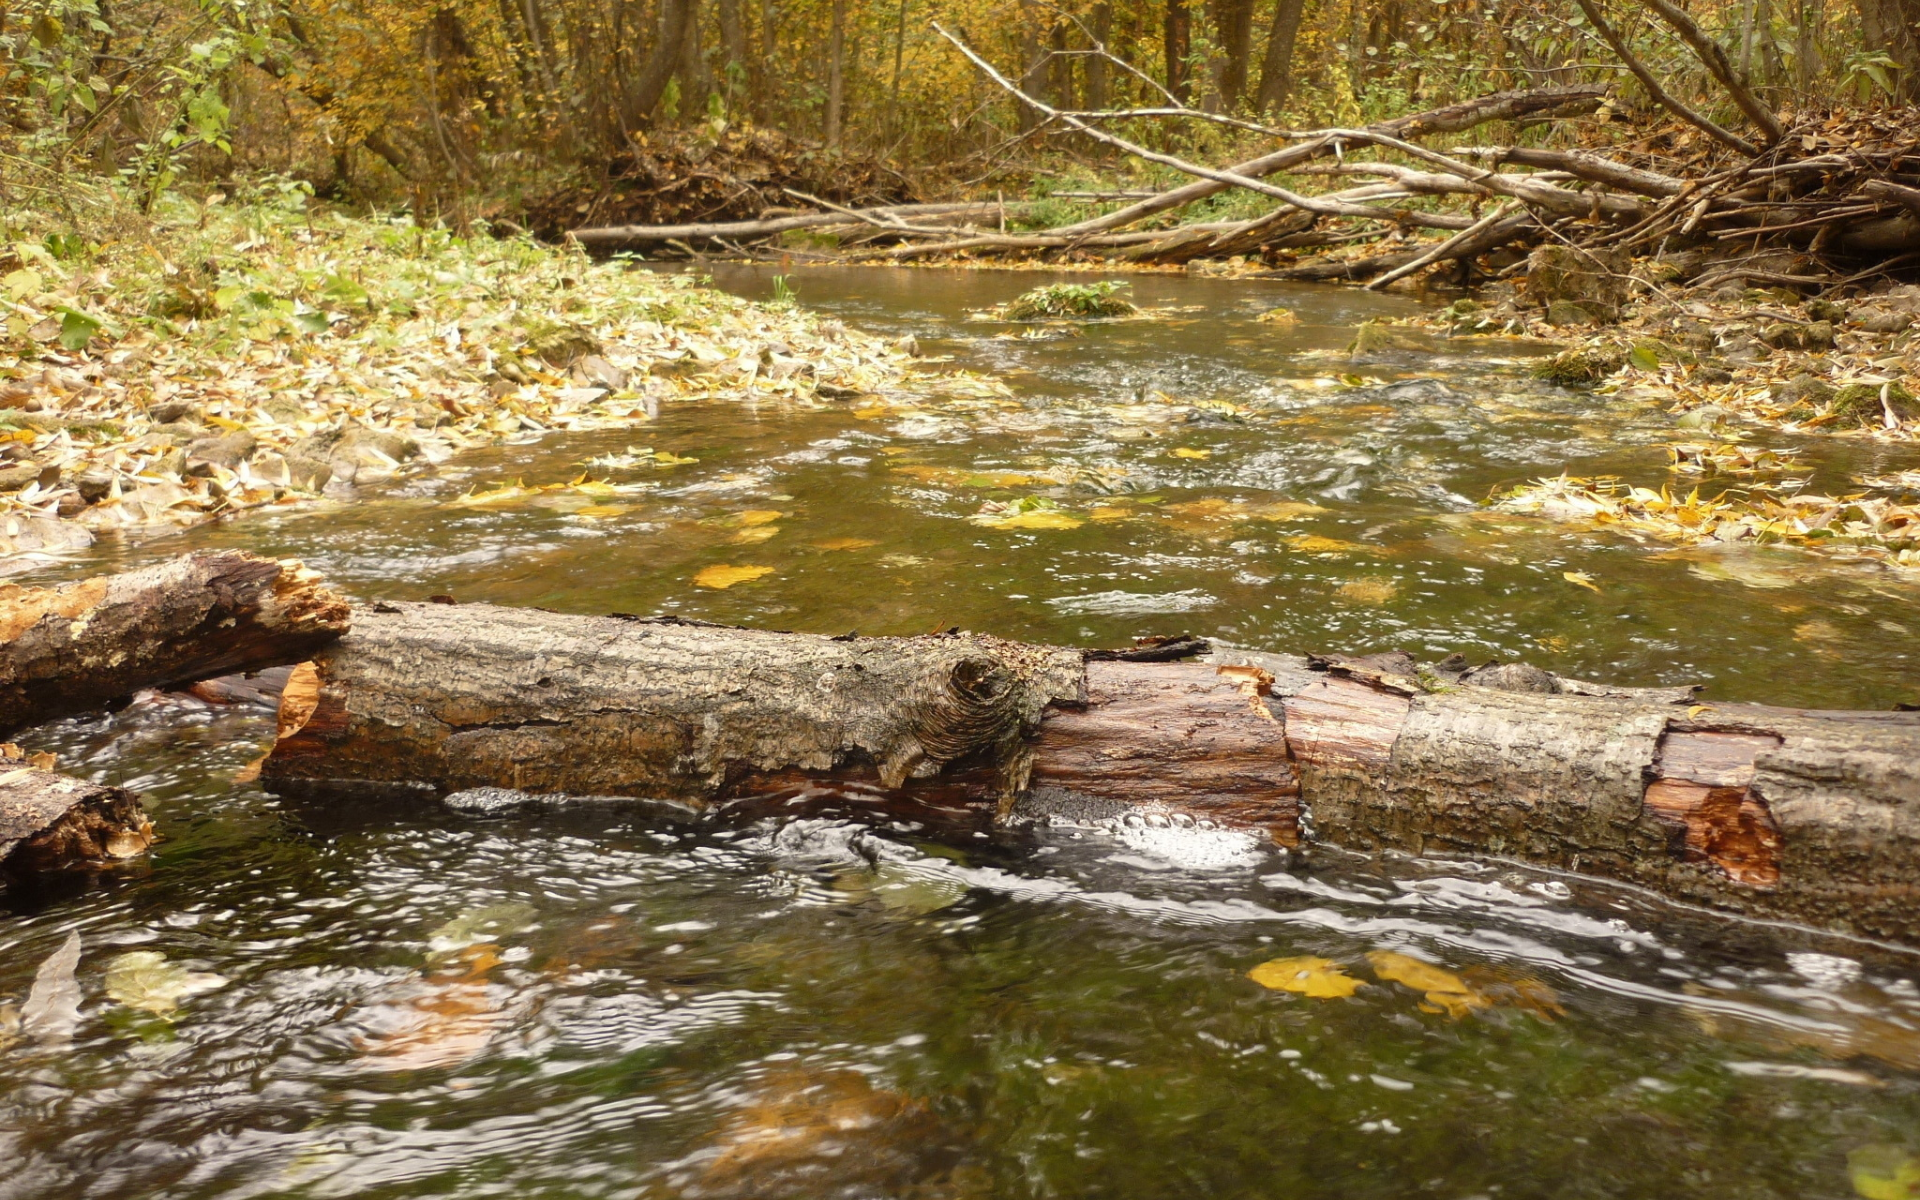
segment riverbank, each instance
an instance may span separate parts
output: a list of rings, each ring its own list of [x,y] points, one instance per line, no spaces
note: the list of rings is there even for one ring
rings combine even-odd
[[[0,286],[6,329],[0,364],[0,559],[17,571],[110,534],[184,527],[249,508],[298,503],[436,463],[472,446],[537,438],[548,431],[633,428],[637,441],[667,398],[753,398],[826,405],[880,390],[912,390],[907,352],[789,304],[753,304],[701,286],[690,276],[664,275],[519,238],[463,237],[401,219],[355,217],[310,206],[300,193],[252,203],[184,205],[134,238],[95,247],[57,238],[16,244]],[[678,465],[672,448],[637,445],[663,471]]]

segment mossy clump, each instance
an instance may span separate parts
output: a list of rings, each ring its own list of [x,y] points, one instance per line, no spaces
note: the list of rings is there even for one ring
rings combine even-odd
[[[1880,383],[1862,382],[1842,386],[1833,397],[1828,411],[1842,422],[1868,428],[1883,427],[1886,414],[1890,411],[1896,420],[1903,422],[1920,418],[1920,402],[1903,386],[1896,382]]]
[[[1801,373],[1788,380],[1771,385],[1770,394],[1774,403],[1783,406],[1782,418],[1802,423],[1816,416],[1819,409],[1834,400],[1837,391],[1827,381],[1808,373]]]
[[[1600,382],[1621,369],[1628,360],[1628,351],[1616,345],[1603,344],[1573,348],[1555,355],[1536,365],[1532,372],[1535,378],[1564,387],[1590,386]]]
[[[994,311],[996,316],[1013,321],[1057,319],[1118,317],[1132,315],[1139,311],[1135,305],[1117,294],[1130,285],[1125,282],[1108,280],[1089,283],[1059,283],[1035,288]]]
[[[1430,356],[1439,352],[1439,346],[1434,336],[1422,330],[1399,326],[1384,321],[1366,321],[1356,328],[1354,340],[1348,346],[1350,361],[1358,364],[1410,356]]]

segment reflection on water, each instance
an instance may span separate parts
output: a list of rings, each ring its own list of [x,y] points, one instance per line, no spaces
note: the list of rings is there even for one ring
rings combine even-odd
[[[1920,1171],[1920,1002],[1914,958],[1789,930],[1717,922],[1574,880],[1500,866],[1275,852],[1214,829],[931,830],[855,802],[699,823],[601,807],[485,821],[443,812],[284,804],[235,779],[273,732],[267,713],[153,697],[116,716],[71,720],[30,737],[72,770],[147,791],[166,842],[128,874],[8,894],[1,927],[0,1200],[48,1197],[1715,1197],[1893,1195]],[[216,543],[302,556],[361,597],[435,594],[584,611],[666,611],[762,626],[891,634],[957,625],[1073,644],[1184,630],[1275,649],[1384,648],[1510,656],[1617,683],[1712,680],[1715,696],[1870,706],[1911,698],[1920,618],[1910,585],[1792,554],[1686,555],[1476,509],[1493,485],[1562,469],[1660,477],[1670,418],[1644,401],[1556,392],[1527,382],[1511,345],[1345,383],[1338,351],[1355,321],[1409,310],[1404,299],[1154,276],[1135,282],[1142,303],[1194,310],[1044,339],[962,319],[1035,283],[1033,275],[825,269],[793,272],[802,300],[1010,381],[1007,389],[961,380],[929,400],[866,397],[806,410],[716,402],[670,408],[630,434],[551,439],[482,453],[355,505],[258,516],[101,554],[70,573]],[[39,967],[78,931],[80,1015],[68,1042],[9,1032]],[[219,985],[160,1013],[119,1000],[107,966],[134,949]],[[1829,477],[1913,465],[1882,448],[1808,445],[1809,466]],[[768,273],[737,269],[718,282],[765,295]],[[1297,325],[1254,320],[1275,303],[1299,306]]]

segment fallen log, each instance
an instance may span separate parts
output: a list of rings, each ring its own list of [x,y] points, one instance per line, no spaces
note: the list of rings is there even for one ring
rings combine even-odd
[[[647,226],[631,225],[580,228],[569,232],[567,237],[591,249],[608,250],[670,242],[714,240],[743,241],[775,236],[786,232],[844,225],[851,214],[883,221],[902,221],[937,216],[949,220],[965,220],[977,217],[990,217],[1007,211],[1024,212],[1025,204],[1001,205],[995,202],[950,202],[886,206],[868,209],[836,209],[761,220]]]
[[[236,551],[195,552],[149,568],[47,588],[0,585],[0,731],[104,706],[141,688],[191,682],[214,676],[300,661],[346,630],[348,603],[297,562],[271,560]]]
[[[1690,702],[1691,689],[1616,689],[1581,683],[1517,664],[1471,671],[1451,660],[1423,669],[1404,656],[1317,659],[1216,650],[1207,661],[1103,661],[1075,651],[959,634],[900,639],[775,634],[666,619],[596,618],[479,606],[384,604],[356,612],[353,631],[313,660],[317,689],[290,712],[261,777],[281,794],[356,792],[423,800],[474,787],[671,800],[696,806],[839,786],[904,803],[1046,818],[1178,813],[1265,832],[1283,846],[1314,838],[1364,849],[1496,856],[1628,881],[1690,903],[1920,944],[1920,714],[1823,712]]]
[[[152,843],[152,828],[136,796],[124,789],[89,783],[9,759],[0,768],[0,876],[14,877],[60,869],[106,864],[138,855]]]

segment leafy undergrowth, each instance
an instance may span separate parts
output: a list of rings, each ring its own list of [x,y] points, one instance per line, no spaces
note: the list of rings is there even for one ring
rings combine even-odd
[[[0,572],[31,566],[38,556],[86,547],[99,531],[181,527],[244,508],[289,503],[440,461],[467,447],[565,430],[643,425],[667,398],[751,395],[811,403],[903,387],[908,359],[880,341],[788,306],[760,306],[697,286],[690,277],[656,275],[520,239],[464,238],[403,219],[359,218],[311,209],[306,196],[291,189],[241,204],[178,205],[141,238],[98,248],[55,239],[13,244],[0,290]]]
[[[1863,493],[1845,497],[1799,494],[1759,484],[1704,497],[1697,488],[1680,498],[1670,491],[1625,486],[1618,479],[1563,477],[1536,480],[1504,492],[1493,502],[1496,509],[1647,536],[1680,545],[1733,544],[1790,546],[1920,572],[1920,505]],[[1687,447],[1694,454],[1714,448]]]
[[[1129,285],[1122,281],[1104,280],[1086,284],[1058,283],[1034,288],[1012,301],[991,310],[991,317],[1012,321],[1119,317],[1135,315],[1140,311],[1135,305],[1117,294]]]

